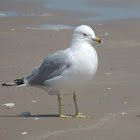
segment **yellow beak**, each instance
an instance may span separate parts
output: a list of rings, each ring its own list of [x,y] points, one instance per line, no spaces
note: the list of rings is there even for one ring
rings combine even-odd
[[[92,40],[95,41],[99,43],[103,44],[103,41],[97,37]]]

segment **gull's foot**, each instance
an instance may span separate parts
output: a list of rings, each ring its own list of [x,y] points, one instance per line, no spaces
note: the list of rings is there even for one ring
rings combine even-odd
[[[69,116],[61,114],[59,116],[62,118],[72,118],[72,116]]]
[[[75,117],[78,118],[93,118],[91,116],[87,116],[81,115],[78,111],[78,115],[77,113]]]

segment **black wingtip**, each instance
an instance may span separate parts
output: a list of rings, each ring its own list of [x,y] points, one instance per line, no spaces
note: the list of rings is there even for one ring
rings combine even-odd
[[[5,83],[3,84],[1,85],[3,86],[7,86],[7,84]]]
[[[12,83],[5,83],[1,85],[3,86],[15,86],[24,84],[24,78],[20,79],[13,80],[15,81]]]
[[[24,78],[20,79],[18,79],[14,80],[14,83],[18,84],[16,85],[20,85],[24,84]]]

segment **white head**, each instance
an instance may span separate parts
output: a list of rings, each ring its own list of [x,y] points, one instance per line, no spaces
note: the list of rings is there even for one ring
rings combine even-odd
[[[90,44],[94,41],[101,43],[103,43],[102,40],[96,37],[94,32],[89,26],[85,25],[81,25],[81,26],[76,27],[73,34],[72,43],[81,42],[86,42]]]

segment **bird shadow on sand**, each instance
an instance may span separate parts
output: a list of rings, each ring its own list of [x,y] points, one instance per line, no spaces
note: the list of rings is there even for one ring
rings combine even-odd
[[[30,115],[26,116],[18,115],[0,115],[0,117],[20,117],[27,118],[28,117],[35,118],[39,117],[37,118],[57,118],[61,117],[57,114],[39,114],[37,115]],[[71,116],[73,115],[69,115],[67,116]]]
[[[44,118],[47,117],[45,118],[54,117],[59,117],[59,115],[55,114],[41,114],[37,115],[30,115],[26,116],[18,115],[0,115],[0,117],[31,117],[35,118],[36,117]]]

